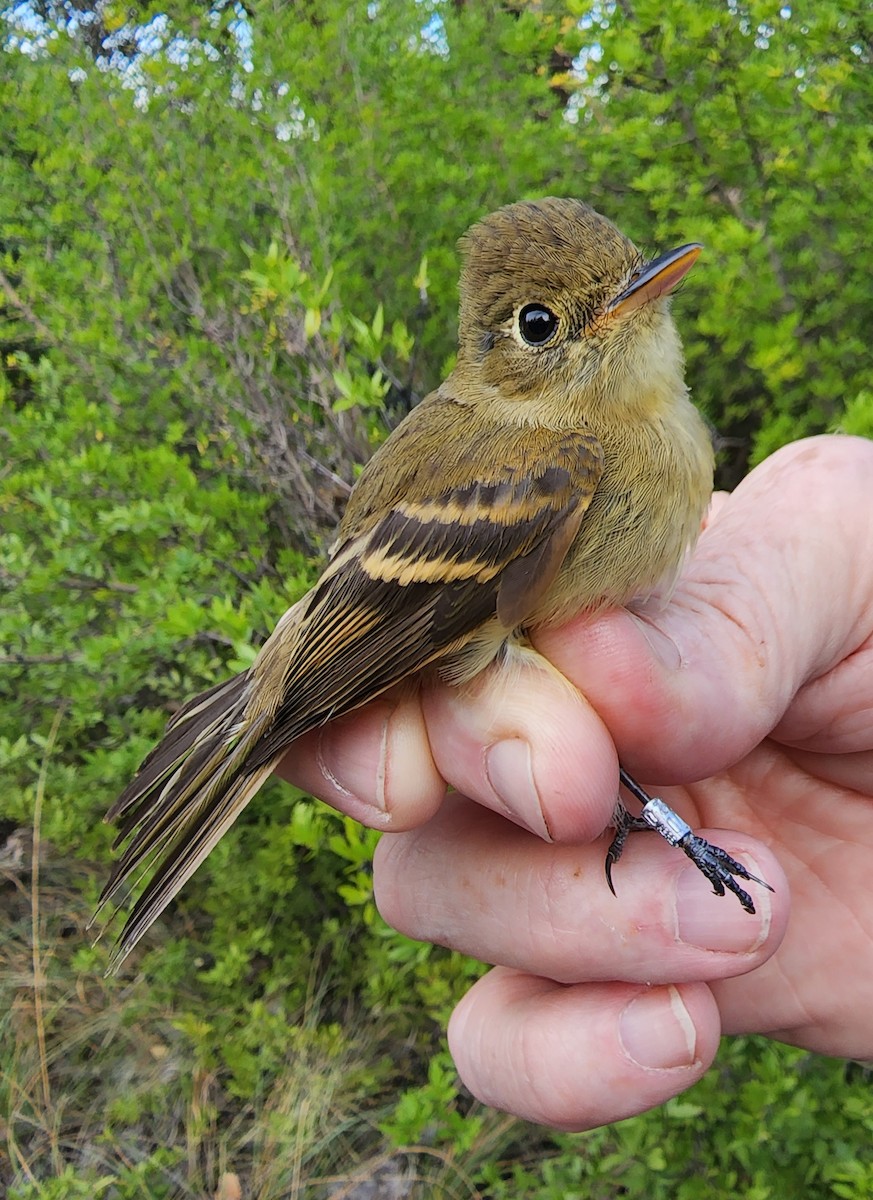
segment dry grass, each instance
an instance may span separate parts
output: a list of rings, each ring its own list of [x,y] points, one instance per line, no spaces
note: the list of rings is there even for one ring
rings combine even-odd
[[[32,829],[0,829],[0,1188],[0,1194],[14,1200],[312,1200],[475,1200],[479,1195],[468,1173],[511,1141],[518,1122],[487,1112],[465,1164],[436,1146],[391,1147],[378,1128],[402,1088],[397,1058],[408,1068],[408,1047],[393,1045],[385,1014],[350,1013],[341,1030],[325,1021],[323,1000],[329,987],[330,967],[312,960],[305,1010],[265,1052],[265,1033],[254,1013],[247,1031],[259,1054],[270,1054],[257,1095],[243,1099],[233,1092],[231,1074],[204,1035],[210,1016],[195,977],[185,987],[143,976],[104,977],[105,951],[93,948],[87,928],[97,887],[94,870],[80,860],[60,855],[40,839],[45,780],[44,769],[37,782]],[[45,746],[45,763],[51,755],[60,713]],[[229,1008],[239,1007],[239,996],[228,996]]]
[[[393,1151],[375,1127],[391,1097],[383,1097],[382,1108],[361,1087],[386,1049],[373,1020],[361,1019],[339,1053],[319,1047],[317,995],[290,1040],[286,1058],[269,1073],[270,1082],[256,1100],[240,1101],[229,1092],[221,1072],[198,1063],[182,1019],[198,1011],[198,995],[157,988],[144,978],[105,979],[95,965],[86,930],[90,907],[83,897],[95,891],[86,865],[58,857],[26,831],[13,831],[0,851],[0,896],[4,913],[0,948],[0,1194],[32,1200],[98,1196],[116,1200],[321,1200],[471,1200],[479,1195],[463,1165],[435,1147],[419,1146]],[[515,1123],[494,1113],[488,1118],[470,1162],[482,1161],[506,1142]]]

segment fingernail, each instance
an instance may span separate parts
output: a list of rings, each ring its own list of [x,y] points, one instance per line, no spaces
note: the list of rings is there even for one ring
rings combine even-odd
[[[626,1007],[619,1018],[619,1038],[627,1057],[635,1064],[646,1069],[666,1069],[691,1066],[696,1060],[696,1030],[678,990],[672,987],[660,987],[638,995]]]
[[[389,724],[395,708],[389,703],[376,701],[350,718],[337,720],[323,727],[318,743],[317,760],[322,773],[339,790],[382,813],[387,811],[386,788]],[[354,723],[354,737],[349,736],[349,727]]]
[[[519,738],[508,738],[493,744],[485,751],[485,773],[497,801],[507,816],[545,840],[552,841],[534,777],[530,744]]]
[[[714,951],[737,953],[749,953],[758,949],[768,937],[772,912],[769,891],[754,884],[744,884],[754,891],[755,915],[748,914],[732,896],[719,897],[714,895],[708,882],[695,866],[688,866],[679,875],[676,885],[675,903],[677,938],[685,944]],[[743,861],[752,874],[761,874],[759,868],[746,856]]]

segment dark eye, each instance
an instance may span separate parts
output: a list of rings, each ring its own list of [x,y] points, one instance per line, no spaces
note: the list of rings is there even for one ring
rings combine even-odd
[[[523,339],[529,344],[535,346],[543,345],[552,337],[558,325],[558,317],[550,310],[541,304],[533,303],[524,306],[519,312],[518,319],[519,331]]]

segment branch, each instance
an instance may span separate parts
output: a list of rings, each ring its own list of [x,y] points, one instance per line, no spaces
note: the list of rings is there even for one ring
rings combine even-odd
[[[63,663],[73,663],[81,660],[82,654],[63,653],[59,654],[42,654],[36,655],[14,654],[0,655],[0,666],[17,665],[21,666],[38,665],[53,665]]]

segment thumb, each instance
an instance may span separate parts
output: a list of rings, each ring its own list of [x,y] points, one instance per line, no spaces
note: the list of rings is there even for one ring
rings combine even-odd
[[[684,782],[709,776],[740,760],[773,730],[792,741],[791,705],[798,693],[854,652],[870,634],[873,605],[873,558],[867,551],[873,507],[873,444],[857,437],[825,436],[793,443],[762,463],[717,509],[667,606],[657,610],[650,604],[539,633],[536,647],[583,692],[609,728],[624,766],[655,783]],[[804,712],[804,728],[826,720],[827,689],[818,689],[819,713]]]

